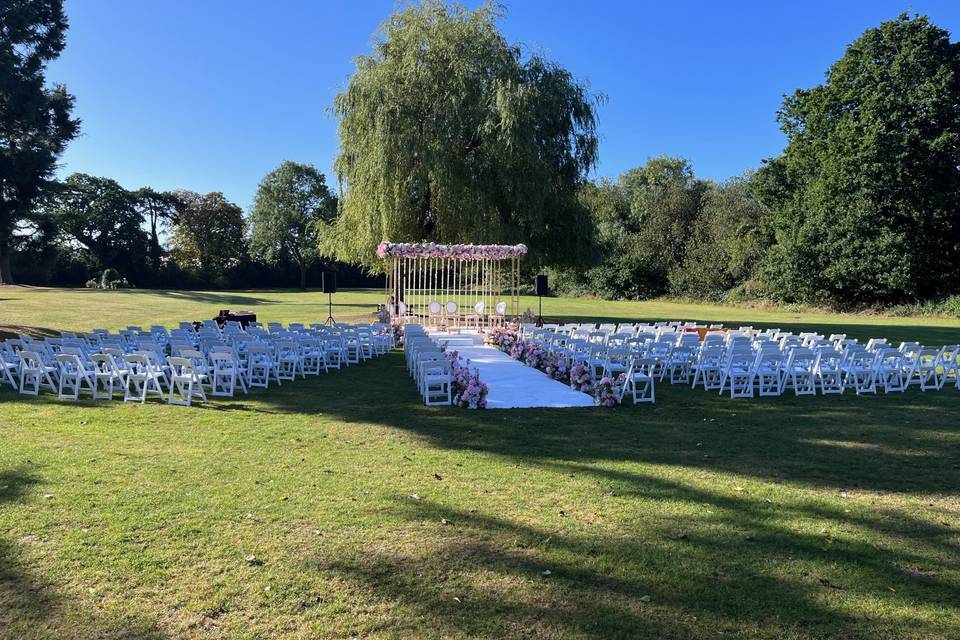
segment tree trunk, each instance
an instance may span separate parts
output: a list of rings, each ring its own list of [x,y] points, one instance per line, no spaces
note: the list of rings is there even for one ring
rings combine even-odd
[[[0,285],[11,285],[15,284],[12,275],[10,265],[10,256],[0,247]]]
[[[151,227],[150,232],[150,256],[153,268],[158,270],[160,263],[161,247],[160,249],[157,227],[157,217],[152,214],[150,223]]]
[[[300,289],[305,292],[306,288],[307,265],[300,265]]]

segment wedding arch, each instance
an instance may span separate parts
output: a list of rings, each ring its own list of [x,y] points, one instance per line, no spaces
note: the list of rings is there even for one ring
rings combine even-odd
[[[395,243],[384,241],[378,246],[377,255],[386,261],[386,307],[394,321],[461,326],[465,324],[481,325],[519,316],[519,267],[521,258],[528,252],[525,245],[489,245],[418,243]]]

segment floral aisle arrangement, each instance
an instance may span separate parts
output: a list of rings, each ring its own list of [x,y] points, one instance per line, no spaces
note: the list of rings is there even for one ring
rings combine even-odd
[[[403,343],[404,331],[403,325],[396,323],[392,323],[389,310],[386,306],[382,306],[375,314],[377,322],[383,324],[391,324],[391,330],[393,334],[395,344],[399,346]]]
[[[451,363],[452,391],[453,403],[458,406],[471,409],[485,409],[487,405],[488,386],[479,379],[479,370],[470,371],[470,361],[462,359],[456,351],[446,351],[445,355]]]
[[[548,352],[544,362],[544,371],[547,375],[556,380],[564,383],[568,382],[570,377],[569,370],[570,368],[568,358],[562,354],[549,354]]]
[[[589,366],[582,362],[577,362],[571,367],[570,374],[570,384],[573,389],[585,393],[592,394],[594,390],[593,379],[593,374]]]
[[[541,369],[545,363],[547,353],[542,345],[530,342],[524,343],[521,355],[520,360],[530,367]]]
[[[596,384],[593,390],[594,401],[597,405],[607,407],[612,407],[620,404],[623,387],[626,381],[626,375],[622,373],[615,378],[608,376],[604,376]]]
[[[517,341],[517,326],[511,322],[504,327],[495,327],[489,339],[490,343],[502,351],[509,354],[513,346]]]
[[[591,367],[582,362],[571,363],[568,357],[562,354],[552,354],[541,345],[516,339],[515,334],[508,340],[504,337],[497,337],[496,332],[492,342],[513,358],[540,370],[553,379],[568,384],[575,390],[593,396],[596,405],[610,407],[620,404],[621,395],[626,379],[624,373],[615,378],[606,376],[596,381]]]
[[[543,345],[518,339],[518,325],[511,323],[506,326],[495,328],[489,339],[490,343],[513,358],[541,371],[553,379],[568,384],[574,390],[591,395],[598,406],[611,407],[620,404],[623,389],[626,382],[625,373],[613,378],[606,375],[596,382],[592,368],[584,362],[571,362],[567,355],[551,353],[545,349]]]

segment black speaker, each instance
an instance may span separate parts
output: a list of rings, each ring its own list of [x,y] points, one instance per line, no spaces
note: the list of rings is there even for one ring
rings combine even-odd
[[[536,296],[549,296],[548,282],[547,275],[543,274],[536,276]]]
[[[326,294],[332,294],[336,293],[336,272],[322,272],[322,292]]]

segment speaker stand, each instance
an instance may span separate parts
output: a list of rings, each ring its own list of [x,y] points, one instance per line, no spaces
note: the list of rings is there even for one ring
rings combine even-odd
[[[543,324],[542,311],[542,295],[538,295],[539,303],[539,309],[538,316],[536,324],[537,327],[542,327],[544,323]]]
[[[332,294],[328,292],[328,317],[324,324],[328,326],[332,326],[336,323],[332,315]]]

